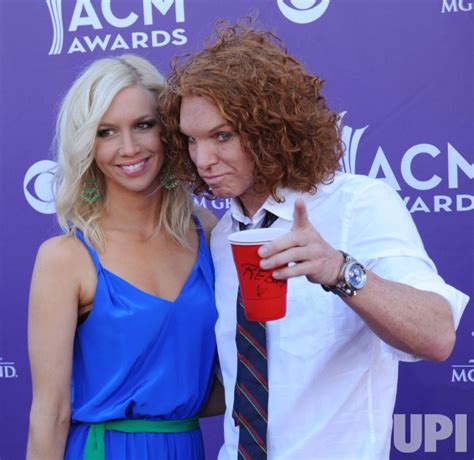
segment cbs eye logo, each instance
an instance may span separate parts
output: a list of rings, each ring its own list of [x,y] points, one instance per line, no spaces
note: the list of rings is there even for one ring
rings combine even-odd
[[[33,209],[43,214],[52,214],[55,212],[53,183],[54,175],[56,167],[56,162],[49,160],[42,160],[35,163],[29,168],[24,177],[23,188],[24,194],[26,199]]]
[[[325,12],[329,5],[330,1],[331,0],[277,0],[278,7],[284,16],[291,21],[300,24],[306,24],[314,21],[320,18]]]

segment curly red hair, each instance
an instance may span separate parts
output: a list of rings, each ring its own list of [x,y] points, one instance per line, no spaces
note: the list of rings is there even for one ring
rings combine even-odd
[[[330,182],[339,166],[339,161],[343,153],[338,124],[338,115],[327,108],[326,100],[320,93],[323,80],[305,72],[301,64],[289,54],[276,36],[269,32],[254,30],[251,24],[240,23],[232,27],[222,22],[217,25],[214,41],[208,42],[201,52],[175,59],[168,80],[168,88],[162,95],[161,110],[164,127],[163,140],[173,153],[170,167],[181,179],[190,182],[194,193],[209,192],[207,185],[199,176],[196,168],[189,158],[186,137],[180,133],[179,122],[181,99],[186,96],[202,96],[211,101],[239,136],[242,148],[254,159],[255,189],[256,193],[271,194],[277,201],[276,189],[281,186],[301,191],[314,193],[318,184]]]

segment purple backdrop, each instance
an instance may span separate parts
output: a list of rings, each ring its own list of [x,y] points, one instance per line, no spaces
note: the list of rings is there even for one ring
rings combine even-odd
[[[259,12],[259,25],[276,32],[306,67],[326,80],[324,92],[333,108],[344,114],[344,139],[347,146],[345,170],[385,178],[403,197],[416,222],[428,251],[446,280],[473,297],[473,229],[472,158],[474,123],[473,97],[474,53],[474,1],[462,0],[381,1],[377,0],[102,0],[0,0],[0,76],[1,228],[0,393],[0,460],[16,460],[24,457],[31,394],[27,347],[27,310],[29,281],[36,250],[43,240],[57,231],[50,196],[50,147],[58,101],[83,66],[98,57],[134,52],[147,57],[167,74],[171,57],[198,49],[219,18],[234,20],[253,12]],[[449,360],[442,364],[423,363],[402,365],[395,419],[392,458],[435,459],[474,458],[474,312],[468,307],[460,326],[456,348]],[[203,421],[208,459],[215,459],[222,437],[220,417]],[[207,205],[219,216],[226,209],[227,203],[221,200]]]

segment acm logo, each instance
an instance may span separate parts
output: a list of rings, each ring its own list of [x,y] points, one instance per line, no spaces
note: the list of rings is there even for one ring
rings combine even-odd
[[[157,15],[165,16],[171,11],[174,4],[175,22],[181,23],[185,22],[184,0],[130,0],[123,2],[108,0],[97,1],[93,0],[74,0],[72,14],[66,16],[63,0],[45,0],[50,14],[53,32],[52,43],[48,55],[57,55],[62,54],[65,43],[67,47],[67,54],[78,52],[82,53],[91,52],[97,49],[114,51],[118,49],[127,50],[132,49],[165,46],[169,44],[182,45],[187,42],[184,29],[178,28],[171,31],[163,30],[150,30],[134,31],[130,33],[117,33],[97,34],[93,31],[102,30],[106,26],[116,29],[126,29],[139,24],[145,26],[152,26]]]
[[[284,16],[292,22],[300,24],[305,24],[316,21],[318,19],[325,13],[331,0],[288,0],[277,0],[277,5]]]
[[[461,212],[472,211],[474,207],[474,194],[457,193],[460,187],[460,178],[464,175],[470,179],[474,179],[474,167],[451,143],[447,143],[447,148],[443,151],[435,145],[427,143],[421,143],[411,146],[402,156],[401,162],[397,164],[386,155],[384,149],[380,144],[373,158],[367,176],[375,178],[380,178],[389,184],[394,190],[399,191],[408,189],[410,194],[402,197],[410,212],[449,212],[456,211]],[[344,124],[341,128],[341,136],[346,151],[341,163],[342,168],[345,172],[356,173],[360,142],[369,125],[357,129]],[[421,171],[416,165],[419,158],[429,159],[433,167],[443,160],[445,165],[443,177],[433,173],[428,170]],[[435,195],[436,188],[445,183],[447,183],[450,195]],[[419,192],[429,191],[434,194],[428,198],[422,197]],[[344,111],[341,115],[341,123],[346,113]]]

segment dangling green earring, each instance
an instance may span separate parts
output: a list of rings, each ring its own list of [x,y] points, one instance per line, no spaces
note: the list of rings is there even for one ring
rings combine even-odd
[[[179,184],[179,181],[175,176],[171,175],[164,180],[162,186],[167,190],[172,190],[176,188]]]
[[[80,198],[91,205],[102,198],[102,196],[98,188],[96,179],[87,179],[85,182],[84,187],[81,194]]]

